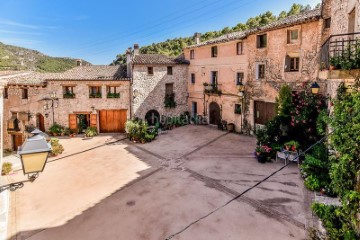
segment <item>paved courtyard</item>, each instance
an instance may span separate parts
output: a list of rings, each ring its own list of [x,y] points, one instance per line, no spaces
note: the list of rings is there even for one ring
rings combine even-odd
[[[36,181],[13,193],[11,199],[10,236],[17,239],[45,240],[68,239],[119,239],[154,240],[170,238],[175,239],[218,240],[259,239],[305,239],[305,229],[304,190],[302,181],[296,164],[290,165],[239,198],[220,208],[239,194],[282,167],[283,162],[261,164],[256,161],[253,155],[256,140],[252,137],[223,132],[204,126],[187,126],[175,129],[159,136],[156,141],[143,145],[131,143],[120,136],[101,136],[87,141],[80,138],[60,139],[66,151],[54,161],[48,163],[44,172]],[[12,181],[22,180],[24,176],[19,172],[11,177]]]

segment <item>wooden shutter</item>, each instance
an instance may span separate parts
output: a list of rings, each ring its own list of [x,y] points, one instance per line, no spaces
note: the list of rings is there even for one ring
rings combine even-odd
[[[291,60],[289,56],[287,55],[286,54],[285,63],[285,71],[288,72],[290,71]]]
[[[69,127],[71,130],[75,130],[76,132],[77,126],[77,118],[76,114],[69,114]]]
[[[97,127],[97,114],[90,114],[90,127]]]

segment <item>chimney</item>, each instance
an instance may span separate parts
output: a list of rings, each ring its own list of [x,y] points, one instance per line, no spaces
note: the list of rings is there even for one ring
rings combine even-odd
[[[195,44],[200,44],[201,33],[195,33],[194,36],[195,40]]]
[[[134,55],[139,55],[139,44],[134,44]]]
[[[83,60],[79,59],[77,61],[76,59],[77,65],[78,66],[82,66],[82,61]]]
[[[126,57],[127,73],[127,77],[131,78],[132,76],[132,68],[131,64],[132,56],[132,49],[130,46],[126,51]]]

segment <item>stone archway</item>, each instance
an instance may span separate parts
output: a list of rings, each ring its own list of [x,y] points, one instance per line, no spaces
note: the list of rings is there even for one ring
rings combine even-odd
[[[145,116],[145,120],[146,120],[149,126],[153,126],[160,122],[160,115],[158,111],[154,110],[151,110],[147,112]]]
[[[215,125],[219,124],[221,121],[221,113],[220,106],[215,102],[211,102],[209,106],[209,123]]]

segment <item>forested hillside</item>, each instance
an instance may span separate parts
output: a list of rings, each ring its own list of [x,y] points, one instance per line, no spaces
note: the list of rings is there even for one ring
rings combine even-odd
[[[44,72],[63,72],[76,66],[76,59],[55,57],[51,57],[37,51],[20,47],[9,45],[4,44],[0,42],[0,70],[30,70]],[[89,63],[83,60],[83,64],[89,64]]]
[[[300,4],[293,4],[289,11],[283,11],[277,16],[269,11],[254,17],[248,19],[246,23],[240,23],[233,27],[226,27],[218,31],[214,31],[203,33],[201,37],[201,41],[205,41],[228,33],[245,30],[265,25],[274,21],[293,15],[298,14],[304,11],[311,10],[311,6],[309,5],[305,6]],[[183,48],[189,45],[194,44],[194,40],[192,36],[190,37],[182,37],[173,39],[169,39],[163,42],[158,43],[154,43],[150,45],[141,47],[140,52],[144,54],[156,53],[159,54],[165,54],[171,56],[177,56],[181,53]],[[125,63],[126,58],[124,54],[119,54],[112,64],[120,64]],[[314,8],[319,8],[321,4],[319,4]]]

